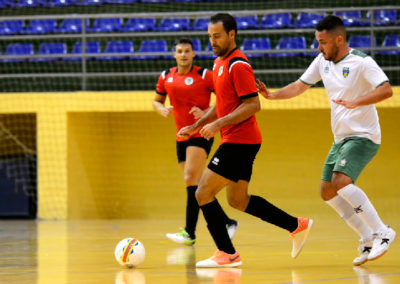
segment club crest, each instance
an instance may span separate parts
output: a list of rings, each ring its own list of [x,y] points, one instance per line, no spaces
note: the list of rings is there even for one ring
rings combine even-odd
[[[345,77],[346,79],[349,74],[349,67],[343,67],[342,74],[343,72],[344,79]]]

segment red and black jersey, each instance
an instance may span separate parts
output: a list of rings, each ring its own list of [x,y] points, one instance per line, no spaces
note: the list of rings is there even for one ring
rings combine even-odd
[[[188,113],[192,107],[196,106],[203,110],[209,108],[210,104],[210,98],[211,94],[214,90],[212,76],[212,72],[204,68],[193,66],[190,72],[183,75],[178,72],[178,68],[174,67],[164,71],[160,74],[156,88],[156,92],[161,95],[169,95],[170,104],[174,107],[173,110],[177,131],[185,126],[191,125],[196,122],[193,115]],[[186,139],[183,139],[177,136],[177,141],[183,141],[193,137],[202,137],[198,132]]]
[[[225,116],[231,113],[241,104],[243,99],[255,96],[258,96],[253,70],[246,57],[239,49],[235,48],[224,58],[217,58],[214,63],[213,72],[213,79],[217,102],[217,112],[218,118]],[[222,143],[226,142],[231,143],[254,144],[261,144],[262,138],[260,130],[257,123],[255,114],[248,119],[237,124],[231,125],[221,128]]]

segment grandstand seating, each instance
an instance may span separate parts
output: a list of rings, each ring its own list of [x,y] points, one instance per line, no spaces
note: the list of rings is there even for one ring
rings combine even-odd
[[[374,11],[374,25],[379,26],[394,25],[399,23],[399,21],[397,19],[397,11],[395,10],[378,10]],[[369,11],[366,16],[369,20],[371,18],[371,14]]]
[[[359,26],[368,25],[363,19],[361,11],[340,11],[338,12],[334,12],[333,14],[341,18],[345,26]]]
[[[281,37],[279,41],[277,47],[275,48],[279,50],[282,49],[305,49],[307,48],[306,41],[304,37]],[[285,57],[298,56],[302,54],[303,53],[297,52],[286,52],[284,53],[272,53],[271,56],[278,57]]]
[[[66,19],[62,21],[59,28],[58,27],[58,32],[65,33],[81,33],[82,31],[82,19]],[[90,24],[89,19],[86,19],[86,28],[88,28]]]
[[[104,51],[104,53],[133,53],[134,51],[134,46],[132,42],[133,41],[109,41]],[[125,55],[123,56],[113,56],[101,57],[97,57],[97,60],[122,60],[127,58],[129,57]]]
[[[57,21],[54,19],[39,19],[35,20],[31,20],[29,24],[25,31],[26,34],[42,34],[53,33],[57,32]]]
[[[88,27],[88,32],[117,32],[122,31],[123,25],[123,19],[121,18],[97,18],[99,19],[95,19],[92,26]]]
[[[239,30],[250,29],[257,29],[258,27],[258,16],[256,15],[251,15],[249,16],[245,16],[235,17],[237,23],[237,27]]]
[[[318,22],[322,20],[325,16],[324,14],[318,14],[301,12],[301,13],[298,14],[296,21],[295,26],[299,28],[314,28]]]
[[[138,53],[151,53],[168,52],[168,46],[166,41],[164,40],[143,40],[138,50]],[[157,59],[161,58],[160,56],[152,55],[137,55],[130,58],[133,59],[137,59],[141,60],[150,59]]]
[[[188,18],[162,18],[160,22],[159,26],[155,28],[155,30],[160,31],[175,31],[186,30],[190,30],[190,19]]]
[[[195,30],[206,30],[208,29],[208,25],[210,20],[209,18],[196,18],[194,21],[193,26],[192,25],[190,29]]]
[[[45,6],[47,4],[46,1],[47,0],[19,0],[18,2],[17,0],[16,6],[19,8],[28,8],[41,6]]]
[[[62,56],[66,54],[67,54],[67,48],[66,43],[58,42],[50,42],[52,43],[45,42],[40,45],[37,55],[60,55],[60,58],[64,57]],[[51,58],[39,58],[31,59],[31,61],[54,61],[59,59],[57,58],[53,57]]]
[[[29,43],[13,43],[8,45],[4,55],[6,56],[21,55],[33,55],[34,51],[33,44]],[[25,59],[13,58],[15,59],[4,59],[3,62],[21,62],[27,60]]]
[[[99,5],[103,4],[103,0],[79,0],[78,5],[88,6],[95,5]]]
[[[79,0],[47,0],[47,2],[46,6],[53,7],[59,7],[66,6],[77,5]]]
[[[275,29],[292,27],[293,26],[292,21],[292,15],[289,13],[277,13],[275,14],[267,14],[262,17],[259,27],[265,29]]]
[[[169,1],[167,0],[140,0],[141,3],[166,3]]]
[[[260,50],[272,49],[271,48],[270,39],[268,38],[248,38],[243,41],[241,49],[246,55],[249,58],[256,58],[263,57],[265,53]],[[256,54],[254,53],[250,54],[245,52],[251,50],[251,51],[255,50],[259,50],[262,52]]]
[[[355,49],[366,48],[370,48],[371,46],[371,37],[368,35],[353,35],[349,37],[348,45],[352,48],[357,48]],[[369,53],[369,50],[363,50],[363,52],[368,53]],[[377,46],[376,39],[375,40],[375,46]]]
[[[400,54],[400,34],[388,34],[384,39],[383,44],[382,42],[382,47],[393,47],[393,50],[391,50],[377,51],[376,54],[393,55]]]
[[[98,41],[88,41],[90,42],[86,42],[86,48],[85,53],[90,54],[99,54],[101,53],[100,44]],[[82,46],[82,42],[75,42],[75,43],[71,52],[71,54],[81,54],[83,53]],[[71,61],[79,61],[83,59],[80,57],[75,57],[73,58],[64,58],[64,60]],[[93,58],[91,57],[86,57],[86,60],[90,60]]]
[[[138,0],[105,0],[105,3],[110,4],[129,4],[138,2]]]
[[[305,52],[304,51],[303,56],[308,57],[313,57],[317,56],[320,52],[318,50],[315,52]],[[309,48],[314,49],[318,49],[318,45],[319,45],[317,40],[315,38],[312,43],[309,47]]]
[[[25,28],[25,24],[23,20],[8,20],[10,21],[6,21],[0,22],[0,35],[9,35],[20,34],[24,33]]]
[[[122,31],[129,32],[142,32],[151,31],[155,29],[156,27],[156,19],[154,18],[130,18],[132,19],[128,19],[126,24],[122,29]]]
[[[16,7],[16,4],[14,0],[0,0],[0,8],[15,7]]]

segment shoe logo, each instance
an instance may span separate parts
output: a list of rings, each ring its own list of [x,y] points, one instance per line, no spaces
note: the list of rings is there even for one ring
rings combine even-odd
[[[381,245],[385,244],[389,245],[389,239],[385,238],[383,238],[381,242]]]
[[[370,253],[372,248],[373,247],[364,247],[363,251],[362,252],[362,253],[366,253],[366,252]]]
[[[214,165],[218,165],[219,161],[219,158],[215,157],[214,158],[212,161],[212,162]]]
[[[228,259],[232,262],[239,258],[239,255],[236,256],[232,258],[230,258]]]
[[[355,213],[358,214],[364,211],[361,209],[361,205],[355,208],[354,209]]]

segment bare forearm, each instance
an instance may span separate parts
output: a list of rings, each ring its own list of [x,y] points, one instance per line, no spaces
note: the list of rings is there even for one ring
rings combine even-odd
[[[214,105],[210,107],[207,111],[194,125],[196,128],[200,128],[205,125],[214,121],[217,119],[216,105],[214,103]]]
[[[268,97],[268,99],[276,99],[274,100],[283,99],[289,99],[297,96],[301,94],[309,88],[310,86],[307,85],[298,80],[290,84],[275,92],[270,93]]]
[[[375,104],[386,99],[391,97],[393,94],[392,88],[391,88],[389,83],[387,82],[377,88],[372,92],[364,96],[357,99],[358,100],[357,104],[360,106]]]

